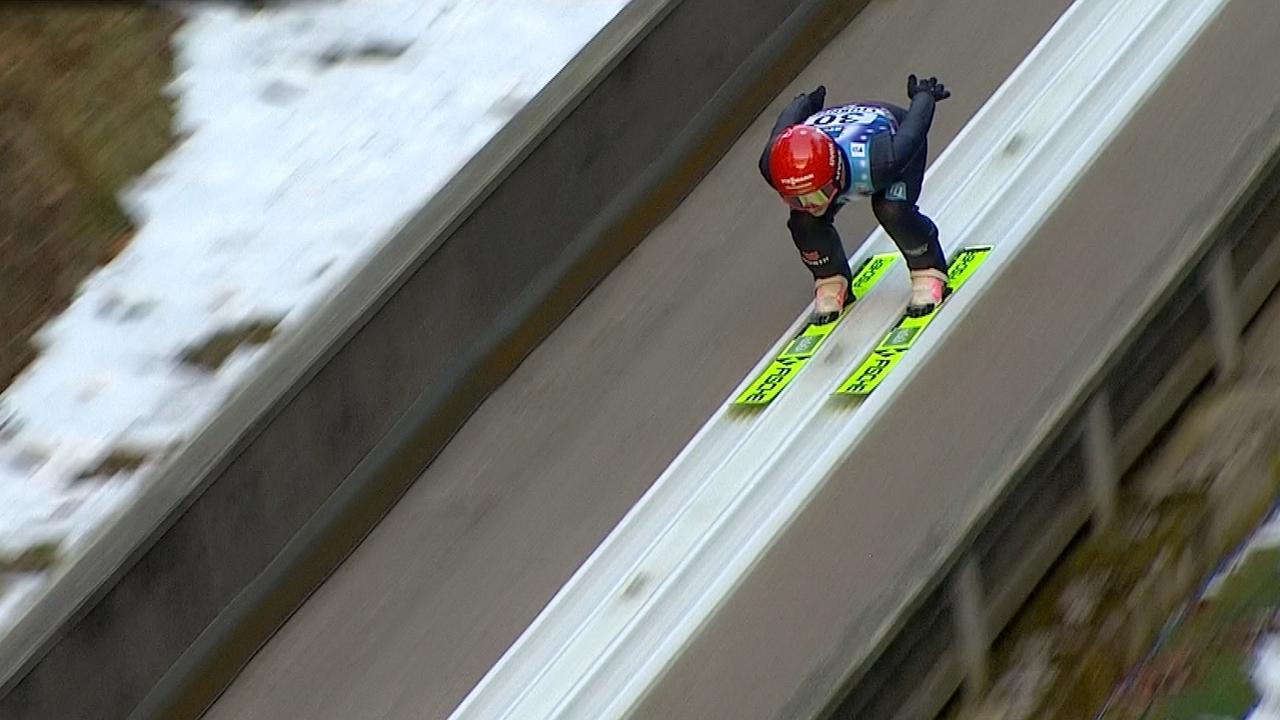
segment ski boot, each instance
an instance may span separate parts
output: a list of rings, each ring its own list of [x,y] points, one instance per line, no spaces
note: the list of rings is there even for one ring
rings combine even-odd
[[[943,270],[930,268],[910,271],[912,291],[911,301],[906,310],[907,317],[921,317],[929,314],[948,297],[951,292],[948,282],[947,273]]]
[[[849,279],[840,275],[815,280],[815,296],[813,310],[809,319],[810,324],[817,325],[825,325],[838,319],[846,304],[853,302],[854,298],[850,289]]]

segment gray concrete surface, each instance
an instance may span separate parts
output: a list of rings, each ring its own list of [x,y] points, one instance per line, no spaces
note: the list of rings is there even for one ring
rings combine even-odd
[[[205,717],[219,720],[259,718],[433,718],[446,716],[669,461],[810,298],[810,281],[783,227],[785,210],[763,185],[754,164],[772,119],[797,88],[826,83],[829,101],[876,97],[902,102],[908,72],[937,73],[955,94],[939,107],[932,138],[935,156],[1069,4],[1064,0],[935,3],[930,0],[875,0],[764,114],[683,205],[609,276],[482,406],[387,518],[260,652]],[[841,225],[851,243],[872,229],[869,209],[855,205],[841,214]]]

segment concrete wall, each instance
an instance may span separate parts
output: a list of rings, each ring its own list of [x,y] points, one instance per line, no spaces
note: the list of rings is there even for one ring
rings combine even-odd
[[[271,366],[280,377],[262,379],[234,403],[241,416],[225,417],[161,478],[171,482],[166,501],[146,499],[86,557],[6,641],[1,718],[196,717],[250,656],[364,536],[481,402],[699,179],[761,108],[866,2],[786,3],[750,0],[727,14],[715,0],[636,0],[459,178],[455,185],[476,187],[465,196],[448,188],[387,246],[402,258],[377,258],[318,322],[329,324],[284,349]]]

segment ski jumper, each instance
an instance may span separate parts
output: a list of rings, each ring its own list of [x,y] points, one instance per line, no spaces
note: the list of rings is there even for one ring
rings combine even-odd
[[[816,279],[841,275],[850,278],[849,263],[833,219],[841,207],[856,196],[869,196],[874,215],[902,253],[910,269],[947,269],[936,226],[917,206],[927,160],[927,135],[933,116],[935,101],[928,93],[918,93],[907,110],[885,102],[857,103],[822,109],[821,99],[802,93],[779,115],[760,161],[760,171],[772,187],[768,160],[770,148],[777,137],[788,127],[802,123],[819,128],[835,141],[844,164],[843,187],[826,211],[819,216],[792,209],[786,224],[806,266]]]

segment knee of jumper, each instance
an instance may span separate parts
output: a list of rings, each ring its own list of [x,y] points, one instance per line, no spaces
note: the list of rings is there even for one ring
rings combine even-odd
[[[917,213],[909,203],[898,201],[893,201],[874,198],[872,204],[873,213],[879,222],[888,229],[892,227],[900,227],[910,222]]]
[[[908,202],[881,200],[877,199],[873,203],[873,211],[878,221],[892,237],[904,239],[911,238],[917,241],[928,241],[936,237],[937,229],[933,222],[921,213],[916,206]]]

